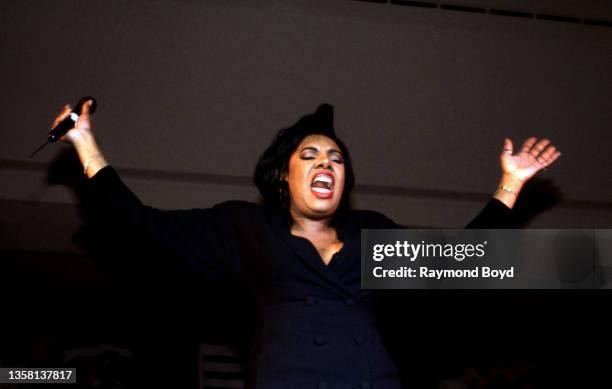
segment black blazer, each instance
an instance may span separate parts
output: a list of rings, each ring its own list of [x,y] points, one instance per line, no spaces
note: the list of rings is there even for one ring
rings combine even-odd
[[[131,227],[143,232],[159,245],[192,265],[208,277],[217,279],[242,277],[257,298],[260,321],[252,355],[250,387],[263,388],[401,388],[398,371],[384,348],[376,323],[378,296],[375,290],[360,290],[360,230],[366,228],[402,228],[385,216],[374,211],[351,211],[339,221],[338,230],[345,245],[326,266],[313,245],[306,239],[291,235],[287,217],[277,209],[240,201],[225,202],[206,209],[163,211],[143,205],[121,180],[111,166],[101,170],[87,183],[102,217],[117,223],[126,223]],[[468,226],[474,228],[503,227],[505,221],[510,219],[510,210],[498,200],[491,200],[484,209]]]

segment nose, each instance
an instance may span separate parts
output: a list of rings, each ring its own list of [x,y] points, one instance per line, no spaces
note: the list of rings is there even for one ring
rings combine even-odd
[[[318,161],[317,168],[331,169],[332,167],[331,161],[330,161],[328,157],[325,157]]]

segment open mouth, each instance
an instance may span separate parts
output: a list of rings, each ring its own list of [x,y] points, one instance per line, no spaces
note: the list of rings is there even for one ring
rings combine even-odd
[[[318,198],[324,199],[332,197],[335,180],[333,174],[326,172],[316,173],[311,183],[311,192]]]

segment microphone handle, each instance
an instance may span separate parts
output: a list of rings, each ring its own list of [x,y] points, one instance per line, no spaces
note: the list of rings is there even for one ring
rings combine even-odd
[[[62,121],[48,133],[48,142],[55,142],[68,132],[70,129],[74,128],[79,117],[80,116],[72,111],[69,116]]]
[[[82,106],[87,102],[91,100],[92,104],[89,111],[90,115],[94,113],[97,106],[97,103],[94,97],[89,96],[81,98],[69,115],[50,131],[48,135],[48,143],[56,142],[71,129],[74,128],[81,112]]]

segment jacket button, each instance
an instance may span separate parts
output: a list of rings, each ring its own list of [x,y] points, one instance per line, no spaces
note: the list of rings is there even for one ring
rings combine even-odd
[[[354,342],[358,345],[363,345],[365,342],[365,337],[360,335],[361,336],[357,336],[354,338]]]
[[[361,385],[361,388],[364,389],[370,389],[371,387],[371,386],[370,382],[366,381],[363,381]]]
[[[355,301],[354,300],[349,298],[350,299],[345,300],[345,304],[350,307],[353,307],[355,305]]]
[[[322,345],[326,344],[326,340],[320,337],[315,337],[313,340],[314,344],[318,346],[322,346]]]
[[[304,299],[304,304],[308,306],[312,306],[314,305],[316,301],[314,297],[309,296]]]
[[[326,382],[319,382],[317,388],[320,389],[327,389],[327,385]]]

